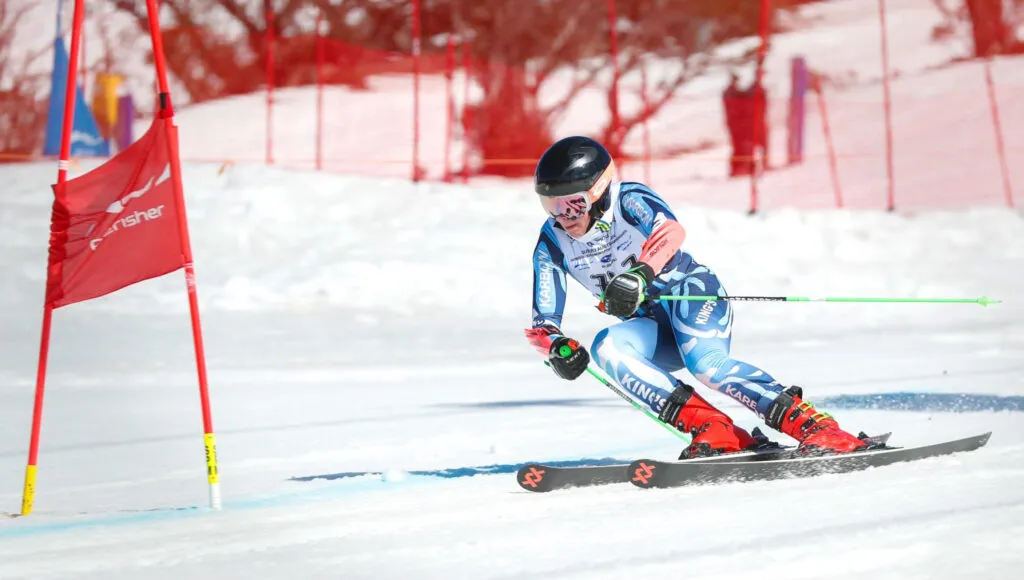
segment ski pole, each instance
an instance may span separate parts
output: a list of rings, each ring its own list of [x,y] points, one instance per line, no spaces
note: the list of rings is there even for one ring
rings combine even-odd
[[[656,300],[714,301],[721,300],[759,302],[831,302],[854,303],[957,303],[978,304],[984,307],[1002,302],[984,296],[977,298],[897,298],[875,297],[811,297],[789,296],[658,296]]]
[[[639,403],[606,378],[598,371],[588,365],[587,372],[597,380],[609,389],[631,404],[633,407],[642,412],[648,417],[677,437],[684,440],[689,441],[689,436],[681,432],[660,420],[657,415],[653,413],[647,408]],[[544,363],[550,367],[550,362],[546,361]]]

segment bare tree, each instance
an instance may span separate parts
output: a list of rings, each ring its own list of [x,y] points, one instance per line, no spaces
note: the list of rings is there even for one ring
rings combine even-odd
[[[479,69],[471,72],[483,91],[483,100],[469,109],[473,140],[484,159],[535,159],[551,141],[550,129],[574,104],[582,91],[595,88],[605,91],[609,111],[618,111],[618,96],[608,81],[613,69],[607,2],[595,0],[576,2],[539,2],[526,5],[494,0],[453,2],[452,32],[467,35],[480,62]],[[614,155],[620,155],[623,143],[634,128],[660,112],[680,88],[714,64],[734,61],[713,56],[713,49],[727,41],[753,32],[759,8],[741,0],[619,0],[615,31],[619,54],[614,68],[622,78],[655,60],[660,63],[652,85],[648,87],[649,107],[633,112],[610,116],[604,127],[595,127],[591,135],[602,140]],[[529,164],[485,163],[484,172],[506,175],[527,175],[533,170]],[[557,86],[555,98],[541,103],[540,94],[550,95]]]
[[[446,40],[452,36],[470,45],[472,66],[469,72],[482,97],[463,110],[463,127],[479,158],[497,161],[484,165],[487,172],[509,175],[529,173],[529,166],[515,161],[535,159],[552,140],[552,128],[586,89],[605,91],[609,110],[618,111],[617,93],[611,90],[611,25],[606,0],[533,0],[525,3],[502,0],[422,0],[422,51],[428,62],[440,62]],[[328,82],[363,86],[365,77],[378,71],[409,72],[413,42],[411,20],[412,0],[163,0],[168,68],[184,86],[193,102],[258,90],[265,82],[267,26],[277,38],[273,71],[276,84],[311,83],[315,56],[312,28],[317,13],[324,19],[322,32],[328,39]],[[760,4],[746,0],[616,0],[618,16],[613,28],[621,52],[615,64],[620,76],[629,76],[654,58],[661,63],[649,88],[649,106],[639,111],[625,111],[591,132],[617,154],[633,128],[659,113],[681,87],[715,63],[714,48],[731,39],[754,33]],[[146,26],[145,0],[107,0],[133,17],[143,31]],[[273,21],[266,19],[268,5],[273,7]],[[780,0],[781,4],[796,4],[805,0]]]
[[[967,9],[970,16],[974,46],[974,55],[978,57],[989,56],[1005,52],[1012,43],[1012,38],[1004,16],[1002,0],[965,0]]]
[[[18,10],[10,10],[5,0],[0,5],[0,162],[11,161],[20,161],[39,152],[45,133],[47,102],[45,95],[46,75],[29,74],[31,64],[45,53],[45,48],[15,60],[12,49],[18,24],[33,6],[24,4]]]
[[[356,19],[351,16],[365,10],[373,12],[369,22],[376,22],[379,27],[395,19],[387,17],[393,0],[378,2],[348,1],[337,4],[328,0],[163,0],[163,34],[168,70],[182,83],[190,101],[197,102],[255,91],[265,85],[269,40],[273,37],[273,72],[275,84],[288,85],[312,82],[315,57],[313,30],[314,17],[306,17],[318,11],[324,16],[329,36],[333,38],[359,40],[364,47],[379,31],[374,30],[353,36],[352,31],[365,29],[367,19]],[[333,49],[328,59],[332,64],[328,82],[360,85],[357,62]],[[140,32],[148,30],[145,0],[107,0],[118,10],[133,17]]]
[[[1017,37],[1017,28],[1024,24],[1024,0],[1014,0],[1007,2],[1000,0],[932,0],[935,6],[943,16],[944,20],[933,32],[933,38],[943,38],[952,36],[960,24],[968,25],[973,48],[973,57],[979,57],[1024,52],[1023,39]]]

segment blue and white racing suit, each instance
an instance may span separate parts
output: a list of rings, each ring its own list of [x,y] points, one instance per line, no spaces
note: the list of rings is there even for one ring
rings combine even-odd
[[[770,404],[784,387],[762,369],[730,357],[733,312],[729,301],[648,301],[633,316],[598,332],[590,349],[594,362],[635,398],[658,413],[679,382],[670,373],[686,367],[701,383],[728,395],[763,418]],[[548,326],[561,327],[566,295],[566,273],[599,298],[612,278],[634,266],[651,234],[667,221],[678,221],[667,205],[654,191],[639,183],[614,182],[606,195],[610,196],[610,208],[581,239],[573,239],[550,218],[543,224],[533,258],[534,272],[533,327]],[[648,287],[648,295],[700,295],[727,296],[724,288],[714,272],[680,249],[675,252]]]

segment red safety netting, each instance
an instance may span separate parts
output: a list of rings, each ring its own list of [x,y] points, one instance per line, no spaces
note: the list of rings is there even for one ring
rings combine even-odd
[[[603,140],[617,157],[624,178],[645,181],[666,194],[701,203],[756,210],[783,206],[873,208],[1013,204],[1024,192],[1024,110],[1024,61],[1019,55],[972,60],[970,40],[949,35],[948,18],[928,0],[854,3],[780,1],[590,0],[557,6],[477,2],[479,11],[495,11],[490,29],[471,19],[456,26],[459,2],[421,7],[419,1],[385,2],[355,33],[310,0],[279,14],[268,8],[246,27],[186,27],[170,21],[164,31],[171,74],[175,77],[183,159],[187,161],[258,163],[385,177],[489,183],[498,178],[529,178],[538,155],[556,138],[578,132]],[[576,27],[566,25],[565,15],[539,12],[571,9]]]

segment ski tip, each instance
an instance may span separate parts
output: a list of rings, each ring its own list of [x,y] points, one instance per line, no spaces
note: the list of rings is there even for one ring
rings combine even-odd
[[[546,476],[548,470],[546,466],[539,464],[532,463],[522,466],[517,473],[517,482],[521,488],[528,491],[535,492],[544,492],[550,489]]]

